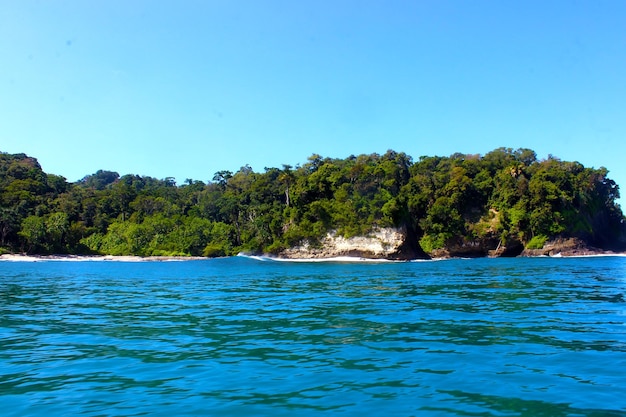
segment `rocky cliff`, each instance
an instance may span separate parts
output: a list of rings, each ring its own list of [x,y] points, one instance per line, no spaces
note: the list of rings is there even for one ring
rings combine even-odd
[[[591,246],[588,243],[581,239],[575,238],[558,238],[545,243],[541,249],[524,249],[520,256],[532,257],[533,256],[586,256],[593,255],[610,254],[615,252],[605,250]]]
[[[334,232],[329,232],[325,237],[315,244],[308,242],[285,250],[278,254],[279,257],[291,259],[316,259],[348,256],[372,259],[385,259],[396,260],[425,259],[429,257],[407,238],[408,234],[405,228],[381,228],[373,231],[366,236],[358,236],[346,238],[338,235]]]
[[[523,244],[519,241],[515,240],[510,240],[503,244],[496,237],[487,237],[479,239],[470,239],[460,237],[449,240],[443,248],[437,249],[428,255],[433,258],[444,258],[459,257],[464,258],[487,257],[514,257],[519,255],[523,252],[524,248]]]
[[[511,240],[503,244],[496,238],[470,240],[458,238],[448,242],[444,248],[438,249],[429,254],[433,258],[470,257],[513,257],[520,256],[524,257],[547,256],[585,256],[621,253],[621,250],[614,251],[596,247],[592,245],[584,239],[576,238],[555,238],[546,242],[541,249],[528,249],[524,248],[523,243],[517,240]]]
[[[338,235],[334,232],[328,233],[325,237],[315,244],[306,242],[301,245],[286,249],[277,255],[282,258],[293,259],[319,259],[349,256],[372,259],[407,260],[415,259],[467,257],[564,256],[583,256],[615,253],[592,246],[582,239],[576,238],[559,238],[547,241],[541,249],[525,249],[521,241],[512,240],[502,244],[498,239],[490,238],[471,240],[462,238],[450,239],[444,248],[437,249],[427,254],[420,249],[404,228],[383,228],[374,231],[366,236],[358,236],[347,238]]]

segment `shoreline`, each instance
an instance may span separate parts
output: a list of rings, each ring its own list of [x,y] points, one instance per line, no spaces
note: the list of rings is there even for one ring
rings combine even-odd
[[[322,257],[294,258],[280,257],[265,255],[252,255],[241,253],[235,256],[266,262],[297,263],[322,263],[326,262],[351,263],[399,263],[413,261],[411,260],[400,260],[381,258],[370,258],[354,256],[340,256],[321,258]]]
[[[146,257],[125,255],[121,256],[107,255],[38,255],[16,254],[2,254],[0,258],[0,262],[98,262],[166,262],[208,260],[217,258],[190,256],[152,256]],[[494,259],[498,257],[440,257],[428,259],[416,259],[400,260],[381,258],[369,258],[353,256],[340,256],[324,258],[315,257],[305,258],[286,258],[264,255],[253,255],[241,253],[234,256],[265,262],[298,263],[322,263],[326,262],[361,263],[389,263],[420,262],[441,261],[459,259]],[[626,252],[612,252],[608,251],[603,253],[581,254],[565,254],[522,256],[517,258],[582,258],[605,257],[626,257]]]
[[[105,261],[110,262],[164,262],[175,261],[202,260],[211,259],[204,257],[168,256],[152,256],[148,257],[134,256],[92,255],[38,255],[16,254],[4,254],[0,256],[0,261],[13,262],[67,261],[72,262],[101,262]]]

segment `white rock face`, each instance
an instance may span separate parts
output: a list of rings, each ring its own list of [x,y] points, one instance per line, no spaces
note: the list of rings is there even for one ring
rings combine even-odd
[[[405,233],[403,229],[387,228],[382,228],[372,232],[367,236],[357,236],[349,238],[345,238],[342,236],[337,236],[335,232],[328,233],[321,241],[321,247],[313,247],[307,242],[302,245],[287,249],[280,254],[281,257],[290,258],[328,258],[344,256],[356,256],[368,258],[384,258],[391,257],[397,252],[405,240]]]

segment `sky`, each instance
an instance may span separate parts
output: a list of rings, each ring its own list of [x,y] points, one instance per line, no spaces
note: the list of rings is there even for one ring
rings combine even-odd
[[[454,153],[483,154],[500,147],[533,149],[541,160],[550,155],[590,167],[608,167],[609,177],[626,188],[626,2],[621,0],[518,0],[453,0],[296,0],[203,0],[199,1],[115,0],[0,0],[0,151],[36,156],[45,171],[76,181],[101,169],[161,178],[174,177],[180,185],[188,178],[208,182],[218,170],[236,171],[247,164],[259,173],[267,167],[304,164],[312,154],[335,158],[393,150],[413,156],[448,156]]]

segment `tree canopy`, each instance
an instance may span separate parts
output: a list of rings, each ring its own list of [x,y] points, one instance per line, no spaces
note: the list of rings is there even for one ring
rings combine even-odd
[[[241,252],[274,253],[306,241],[314,245],[330,230],[347,237],[366,234],[376,228],[401,227],[428,254],[453,242],[491,241],[498,245],[538,246],[555,237],[578,237],[591,245],[606,249],[622,248],[626,237],[624,216],[618,204],[619,190],[605,168],[587,168],[577,162],[566,162],[552,156],[540,161],[533,150],[500,148],[483,155],[422,156],[416,161],[404,153],[389,150],[384,154],[350,156],[344,159],[327,158],[314,154],[301,166],[285,165],[256,172],[246,165],[236,172],[221,170],[206,176],[213,178],[206,182],[188,179],[180,186],[171,178],[160,179],[101,170],[75,183],[68,183],[64,177],[45,173],[35,158],[22,154],[0,153],[0,252],[59,253],[129,255],[183,255],[226,256]]]

